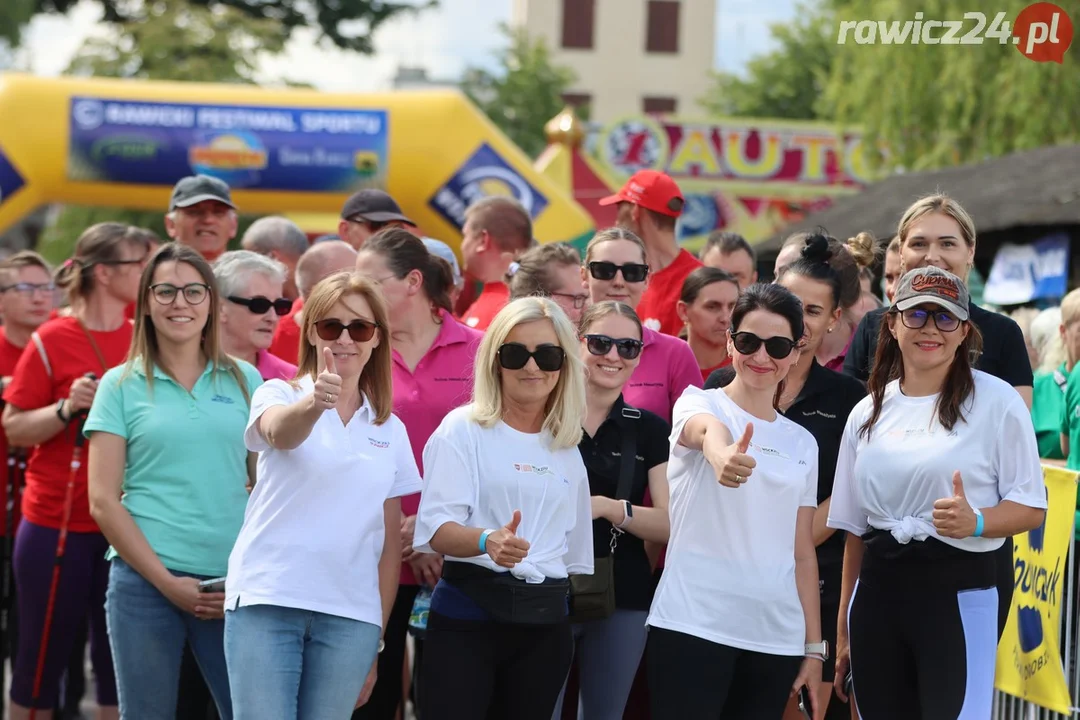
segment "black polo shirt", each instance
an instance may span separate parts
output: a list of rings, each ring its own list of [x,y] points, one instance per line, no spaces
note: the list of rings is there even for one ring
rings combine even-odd
[[[620,471],[623,436],[633,422],[637,427],[635,472],[628,500],[635,506],[642,506],[648,484],[648,470],[668,461],[670,426],[666,421],[651,412],[640,410],[640,418],[634,419],[623,416],[623,408],[631,408],[620,395],[607,418],[592,437],[584,432],[579,447],[589,478],[590,494],[615,498]],[[649,610],[653,593],[652,573],[643,540],[626,531],[618,537],[614,568],[616,607],[629,610]],[[601,518],[593,521],[594,557],[605,557],[610,553],[611,523]]]
[[[840,444],[849,415],[856,404],[866,396],[866,389],[860,381],[821,366],[815,358],[801,392],[783,415],[812,433],[818,445],[818,473],[817,498],[819,505],[831,496],[832,492]],[[836,532],[817,548],[819,571],[823,577],[829,572],[838,573],[842,566],[844,547],[844,532]],[[735,370],[729,366],[713,372],[705,383],[705,389],[719,388],[728,385],[735,377]]]
[[[1015,387],[1033,386],[1033,373],[1022,332],[1017,323],[1008,317],[982,308],[972,303],[969,307],[970,321],[980,330],[983,340],[983,351],[974,365],[975,368],[1001,379]],[[844,362],[843,372],[864,382],[868,380],[876,349],[881,325],[888,308],[877,308],[867,313],[861,321],[853,337]]]

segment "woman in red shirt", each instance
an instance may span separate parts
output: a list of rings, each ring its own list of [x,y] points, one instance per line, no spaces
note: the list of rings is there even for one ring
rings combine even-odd
[[[72,311],[41,324],[23,353],[4,395],[3,425],[11,443],[33,448],[28,463],[22,505],[23,520],[16,536],[13,563],[18,591],[19,647],[14,659],[11,692],[11,720],[27,719],[31,705],[37,708],[37,717],[49,720],[56,703],[60,678],[73,648],[77,626],[89,615],[91,647],[100,719],[118,718],[116,690],[104,614],[108,567],[104,557],[109,545],[89,513],[85,459],[76,478],[64,560],[55,601],[40,691],[34,698],[34,680],[70,470],[70,464],[81,415],[89,409],[97,388],[97,378],[124,360],[132,339],[132,323],[125,318],[125,307],[137,299],[140,275],[150,253],[146,238],[121,223],[101,223],[88,228],[77,241],[74,255],[57,270],[54,281],[66,294]]]

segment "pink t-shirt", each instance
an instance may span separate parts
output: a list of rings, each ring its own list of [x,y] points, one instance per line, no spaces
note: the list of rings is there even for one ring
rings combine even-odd
[[[423,475],[422,453],[427,441],[449,412],[471,400],[475,356],[483,334],[458,322],[448,313],[441,311],[442,326],[434,342],[411,373],[397,351],[393,351],[393,412],[405,425],[418,468]],[[420,501],[420,493],[401,497],[402,512],[407,516],[416,515]],[[414,586],[417,582],[410,567],[403,563],[400,583]]]
[[[646,328],[643,332],[643,347],[639,364],[623,390],[624,400],[634,407],[652,412],[670,423],[674,404],[688,386],[702,387],[702,374],[692,350],[684,340]]]
[[[279,379],[288,381],[295,378],[297,371],[297,366],[284,360],[265,350],[256,352],[256,367],[263,380]]]

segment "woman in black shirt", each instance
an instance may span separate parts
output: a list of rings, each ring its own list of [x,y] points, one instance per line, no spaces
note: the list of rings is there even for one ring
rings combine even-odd
[[[788,374],[779,403],[780,412],[810,432],[818,443],[818,506],[814,518],[814,538],[817,549],[822,637],[828,644],[830,653],[835,643],[839,610],[844,543],[843,534],[826,527],[840,442],[850,410],[866,395],[865,387],[858,381],[823,367],[814,358],[823,340],[837,328],[842,310],[841,299],[845,293],[860,293],[859,266],[841,243],[822,234],[813,234],[807,237],[799,259],[782,270],[777,282],[799,297],[803,305],[805,332],[800,356],[811,360],[796,364]],[[831,699],[834,665],[831,659],[824,664],[819,694],[819,707],[826,707],[825,720],[845,720],[850,717],[848,708],[838,700]],[[735,376],[733,368],[725,367],[713,373],[705,384],[706,389],[727,386]],[[793,700],[785,717],[799,717]]]
[[[579,447],[588,474],[593,510],[593,535],[597,577],[603,575],[604,559],[613,553],[614,610],[610,613],[583,614],[580,602],[571,601],[571,620],[575,620],[574,633],[580,689],[578,719],[583,720],[620,720],[646,643],[646,621],[653,594],[652,572],[643,542],[666,543],[669,535],[667,469],[669,424],[657,415],[631,407],[623,400],[622,389],[639,363],[642,341],[641,323],[631,306],[607,300],[586,309],[580,324],[581,355],[587,371],[587,411]],[[552,718],[561,718],[563,704],[561,695]],[[646,487],[651,493],[652,507],[643,506]],[[623,453],[633,453],[633,460],[624,466]]]

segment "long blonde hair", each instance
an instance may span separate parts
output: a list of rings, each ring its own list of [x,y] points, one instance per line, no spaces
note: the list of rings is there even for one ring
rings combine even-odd
[[[373,314],[380,343],[374,349],[359,378],[359,388],[374,410],[376,418],[374,424],[379,425],[385,423],[390,417],[393,403],[392,392],[392,354],[390,327],[386,302],[376,283],[365,276],[350,270],[333,273],[316,284],[304,304],[297,377],[309,376],[314,382],[319,372],[319,355],[316,348],[309,339],[316,323],[327,317],[334,305],[348,297],[359,296],[367,302]]]
[[[544,320],[551,322],[565,357],[557,382],[547,401],[543,429],[550,433],[554,450],[577,446],[581,439],[586,405],[585,392],[585,369],[579,354],[577,333],[572,323],[559,306],[549,299],[538,297],[526,297],[509,302],[495,317],[485,333],[476,355],[474,388],[471,413],[474,420],[483,427],[491,427],[503,417],[504,409],[498,362],[498,350],[512,330],[519,325]]]
[[[201,349],[215,371],[223,370],[231,374],[242,392],[246,402],[251,402],[246,378],[235,360],[226,354],[221,346],[219,325],[220,309],[220,300],[213,271],[205,259],[191,248],[176,242],[169,242],[162,245],[149,260],[140,277],[139,294],[136,303],[134,333],[121,378],[128,376],[140,358],[151,394],[153,389],[153,372],[155,365],[171,378],[177,380],[173,369],[163,362],[155,328],[150,317],[148,303],[153,302],[151,287],[156,269],[165,262],[184,263],[195,269],[208,287],[207,300],[209,307],[206,324],[202,332]]]

